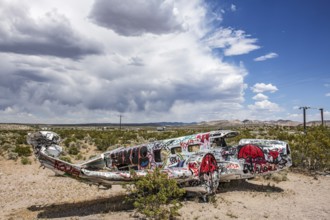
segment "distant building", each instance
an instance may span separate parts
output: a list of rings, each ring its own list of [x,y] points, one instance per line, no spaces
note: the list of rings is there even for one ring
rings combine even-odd
[[[166,129],[166,127],[157,127],[156,130],[159,131],[165,131]]]

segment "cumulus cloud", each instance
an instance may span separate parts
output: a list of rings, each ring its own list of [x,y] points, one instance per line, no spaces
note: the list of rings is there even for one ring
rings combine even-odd
[[[256,83],[255,85],[251,87],[251,90],[255,93],[271,92],[272,93],[276,92],[278,90],[277,87],[271,84],[260,83]]]
[[[269,97],[261,93],[262,92],[271,91],[269,92],[274,92],[278,89],[270,84],[267,85],[262,83],[256,83],[251,89],[254,91],[252,92],[259,93],[252,97],[253,100],[256,100],[254,104],[248,105],[248,108],[253,111],[256,112],[263,111],[264,113],[267,112],[279,112],[282,110],[280,106],[276,103],[269,101]],[[263,117],[267,117],[267,115],[263,115]]]
[[[268,100],[262,100],[264,101],[260,101],[254,102],[256,103],[252,105],[248,105],[248,108],[252,110],[264,110],[272,112],[280,111],[281,109],[278,104],[271,102]]]
[[[326,93],[328,94],[325,94],[325,96],[330,97],[330,93]]]
[[[270,53],[269,53],[265,55],[255,58],[254,61],[264,61],[268,59],[272,59],[278,57],[278,54],[273,52],[272,52]]]
[[[253,99],[259,101],[267,100],[268,98],[269,97],[261,93],[259,93],[252,98]]]
[[[232,12],[234,12],[238,9],[236,9],[236,5],[232,4],[231,3],[231,7],[230,7]]]
[[[250,35],[246,34],[244,31],[240,30],[235,30],[231,28],[220,28],[220,29],[216,31],[204,40],[211,48],[223,48],[224,50],[224,55],[226,56],[230,56],[246,54],[252,51],[260,48],[261,47],[256,44],[258,39],[254,38],[250,38]]]
[[[120,35],[131,36],[138,36],[146,33],[161,34],[165,34],[184,30],[184,23],[179,10],[174,6],[174,1],[146,0],[138,0],[130,3],[120,0],[96,0],[90,13],[89,17],[94,23],[103,27],[111,29]]]
[[[5,52],[32,55],[41,55],[56,56],[76,59],[86,55],[97,54],[102,53],[101,47],[98,43],[80,35],[73,29],[70,22],[66,17],[55,10],[44,12],[43,16],[36,18],[32,17],[28,8],[23,4],[15,2],[17,1],[9,2],[4,1],[0,3],[0,52]]]
[[[58,4],[54,1],[46,2],[42,0],[37,11],[35,4],[21,8],[38,14],[23,13],[31,31],[19,32],[24,25],[11,24],[16,32],[12,35],[16,42],[29,42],[36,47],[35,51],[26,50],[21,44],[17,44],[17,49],[3,50],[0,54],[0,119],[8,122],[55,123],[118,122],[118,114],[124,114],[124,122],[173,121],[189,121],[208,120],[211,116],[200,112],[215,111],[222,115],[234,116],[233,112],[243,108],[246,70],[244,66],[227,63],[213,56],[208,44],[200,40],[211,31],[207,27],[206,9],[203,1],[188,2],[184,1],[146,1],[144,7],[154,11],[140,14],[142,20],[151,19],[150,16],[162,10],[161,16],[153,21],[161,27],[161,30],[151,26],[141,26],[135,29],[130,24],[123,30],[117,29],[115,34],[113,27],[102,28],[85,18],[89,15],[94,20],[96,7],[100,10],[101,6],[108,7],[107,1],[98,1],[93,5],[84,5],[85,15],[78,10],[73,13],[64,6],[66,1],[59,1],[58,5],[47,6],[49,4]],[[70,53],[64,49],[73,45],[83,49],[85,45],[93,45],[87,40],[82,44],[83,39],[93,39],[104,46],[101,53],[97,48],[95,53]],[[42,50],[36,45],[42,41],[46,47]],[[51,51],[53,43],[59,48],[58,52]],[[117,18],[126,19],[125,14],[119,14]],[[126,9],[134,12],[134,6]],[[179,20],[184,17],[184,24]],[[51,11],[49,17],[44,15]],[[182,31],[185,24],[188,28]],[[17,11],[22,9],[16,5]],[[76,33],[77,28],[82,35]],[[79,57],[81,59],[66,59]],[[32,41],[33,36],[38,40]]]

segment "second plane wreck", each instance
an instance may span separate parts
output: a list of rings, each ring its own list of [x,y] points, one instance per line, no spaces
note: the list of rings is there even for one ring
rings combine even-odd
[[[227,146],[225,139],[237,136],[239,132],[224,130],[218,130],[153,142],[131,147],[117,149],[103,153],[92,159],[78,164],[72,164],[59,159],[62,149],[59,145],[61,139],[56,133],[48,131],[41,131],[28,135],[27,142],[33,146],[35,156],[40,161],[41,165],[52,170],[57,174],[72,177],[80,181],[109,188],[114,184],[120,184],[124,182],[134,181],[136,176],[141,177],[152,171],[157,167],[167,174],[169,178],[175,179],[179,185],[188,188],[197,188],[205,195],[211,194],[217,191],[220,181],[228,181],[236,179],[246,179],[279,171],[292,165],[290,149],[287,143],[279,140],[247,139],[242,139],[237,146]],[[135,176],[131,175],[130,169],[135,170]]]

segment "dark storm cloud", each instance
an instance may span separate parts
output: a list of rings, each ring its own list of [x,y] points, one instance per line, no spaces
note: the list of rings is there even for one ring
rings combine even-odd
[[[30,57],[14,55],[16,56],[0,54],[0,66],[2,67],[0,73],[0,108],[3,110],[7,108],[12,108],[14,105],[17,110],[29,112],[34,109],[43,108],[41,107],[48,103],[56,103],[59,107],[67,105],[68,106],[76,105],[80,101],[79,97],[77,98],[75,91],[75,87],[68,89],[71,80],[68,76],[69,71],[56,72],[56,63],[52,64],[48,59],[39,59],[35,60]],[[18,60],[20,60],[23,65],[18,66]],[[12,62],[13,57],[18,58],[19,59]]]
[[[220,82],[210,81],[212,80],[205,82],[195,82],[194,84],[184,83],[175,84],[174,86],[176,94],[173,98],[174,99],[185,101],[193,102],[198,101],[210,101],[219,99],[224,100],[228,100],[236,98],[238,94],[237,95],[237,90],[239,91],[237,87],[231,88],[227,90],[224,89],[220,91],[222,92],[212,90],[212,88],[217,87]]]
[[[91,92],[85,92],[84,101],[84,106],[91,110],[112,110],[120,112],[128,112],[132,111],[137,112],[146,112],[150,111],[163,112],[168,112],[176,101],[180,101],[193,103],[202,101],[206,102],[214,100],[233,100],[240,96],[237,91],[241,91],[239,85],[218,91],[210,89],[219,86],[220,81],[193,81],[184,83],[170,82],[156,83],[141,76],[138,83],[136,83],[138,77],[131,76],[130,79],[121,79],[120,85],[112,81],[108,86],[105,84],[100,83],[98,88],[97,88]]]
[[[108,87],[102,84],[95,92],[95,90],[91,93],[86,93],[84,101],[85,104],[88,109],[95,110],[99,109],[103,110],[108,109],[120,112],[139,111],[144,111],[148,110],[148,103],[154,110],[165,111],[169,109],[173,101],[171,97],[171,93],[167,87],[165,86],[154,88],[153,89],[154,85],[149,85],[141,83],[137,86],[132,79],[132,82],[121,83],[120,85],[113,84]],[[146,91],[154,94],[151,96],[145,96]],[[157,107],[162,103],[160,108]]]
[[[6,52],[22,54],[31,55],[45,55],[61,57],[66,58],[78,59],[85,55],[96,54],[101,52],[94,48],[87,48],[89,47],[84,48],[79,45],[74,45],[69,42],[56,42],[51,40],[48,42],[39,42],[31,41],[27,40],[23,42],[16,42],[13,40],[8,40],[11,42],[0,42],[0,52]]]
[[[42,18],[37,19],[31,18],[27,9],[20,5],[0,3],[0,35],[0,52],[34,55],[45,55],[76,59],[80,58],[86,55],[103,53],[101,52],[100,45],[90,40],[78,35],[72,27],[70,23],[66,18],[55,11],[49,12]]]
[[[84,6],[71,13],[73,3],[62,4],[64,1],[54,3],[46,2],[40,7],[35,7],[31,1],[31,16],[26,7],[4,3],[0,1],[0,119],[13,115],[8,121],[28,120],[25,115],[31,115],[36,118],[31,120],[42,119],[47,122],[64,122],[69,119],[73,122],[91,122],[108,120],[119,112],[124,115],[130,114],[131,121],[158,120],[165,118],[172,120],[194,120],[195,116],[218,107],[224,108],[226,102],[230,104],[241,102],[244,71],[215,59],[209,52],[209,48],[204,46],[199,38],[205,30],[201,29],[203,11],[195,1],[182,2],[169,0],[159,1],[141,1],[97,0],[94,4],[83,2]],[[73,27],[92,27],[94,31],[79,29],[89,37],[95,37],[104,45],[104,53],[98,44],[78,34]],[[85,17],[90,7],[89,16],[95,24],[114,30],[117,34],[91,24]],[[58,11],[46,12],[56,7]],[[15,118],[23,112],[21,119]],[[184,26],[180,16],[185,18]],[[86,56],[101,53],[99,56]],[[28,56],[32,54],[42,56]]]
[[[183,30],[183,23],[179,21],[174,7],[169,1],[155,0],[140,0],[136,1],[110,0],[96,0],[91,11],[89,16],[95,24],[112,30],[121,35],[130,36],[137,36],[145,33],[164,34]]]

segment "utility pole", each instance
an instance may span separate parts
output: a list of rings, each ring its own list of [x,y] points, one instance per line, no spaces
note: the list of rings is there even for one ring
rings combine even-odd
[[[298,109],[303,109],[303,116],[304,130],[305,135],[306,133],[306,110],[310,108],[311,107],[308,107],[304,106],[306,107],[301,107]]]
[[[323,108],[318,109],[320,110],[321,114],[321,125],[324,126],[324,122],[323,113]]]
[[[121,129],[121,120],[123,116],[121,115],[119,115],[120,119],[120,131]]]

